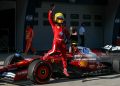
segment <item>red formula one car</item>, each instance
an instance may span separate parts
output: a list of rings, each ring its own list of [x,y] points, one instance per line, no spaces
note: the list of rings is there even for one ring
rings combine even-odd
[[[50,55],[50,58],[45,61],[42,60],[42,56],[35,56],[31,58],[26,58],[22,57],[19,53],[16,53],[12,55],[8,56],[4,63],[4,67],[1,67],[0,70],[0,77],[2,80],[6,80],[11,82],[12,81],[16,81],[20,80],[29,79],[34,82],[40,84],[47,83],[50,79],[51,78],[58,78],[65,77],[62,71],[63,67],[62,69],[61,57],[61,53],[59,51],[56,53],[52,53],[54,54]],[[103,61],[101,60],[102,56],[107,56],[105,57],[106,59],[108,55],[108,59],[110,58],[107,52],[107,54],[106,54],[102,52],[95,52],[97,51],[92,52],[89,48],[81,47],[77,47],[78,52],[76,53],[69,53],[68,51],[67,56],[68,72],[71,75],[67,78],[79,78],[87,75],[88,76],[96,75],[107,74],[112,72],[112,70],[118,71],[118,67],[116,70],[116,64],[117,66],[119,65],[115,62],[119,60],[111,61]]]

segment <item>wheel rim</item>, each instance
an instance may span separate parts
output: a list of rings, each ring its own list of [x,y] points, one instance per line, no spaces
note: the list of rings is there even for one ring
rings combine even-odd
[[[47,78],[49,74],[49,68],[46,66],[42,66],[38,68],[37,71],[37,75],[38,79],[39,79],[43,80]]]

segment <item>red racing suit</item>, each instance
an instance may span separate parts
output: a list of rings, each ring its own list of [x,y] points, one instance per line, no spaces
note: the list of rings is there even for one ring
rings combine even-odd
[[[48,15],[48,19],[52,27],[53,32],[54,36],[53,40],[52,49],[49,51],[48,52],[45,56],[47,59],[47,56],[53,53],[54,53],[59,50],[61,52],[62,56],[62,60],[63,68],[67,68],[66,55],[66,50],[67,52],[66,47],[66,45],[64,41],[64,36],[65,34],[63,30],[64,30],[64,27],[60,26],[59,26],[52,21],[52,12],[53,11],[49,10]],[[49,58],[49,57],[48,56],[48,58]]]
[[[26,40],[25,53],[27,54],[29,50],[31,50],[34,54],[35,50],[32,46],[32,40],[34,35],[32,27],[28,26],[26,30],[26,35],[25,40]]]

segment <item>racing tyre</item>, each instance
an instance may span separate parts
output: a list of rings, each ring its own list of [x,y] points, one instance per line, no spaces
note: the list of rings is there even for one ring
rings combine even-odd
[[[25,59],[20,55],[13,54],[11,55],[10,55],[5,59],[4,64],[5,67],[11,64],[13,64],[17,62],[19,62]]]
[[[117,73],[120,73],[120,60],[116,59],[114,59],[112,63],[113,65],[113,71]]]
[[[32,62],[31,63],[28,68],[28,78],[32,81],[38,84],[43,84],[48,83],[49,79],[50,80],[52,73],[51,65],[46,62],[41,61],[38,59],[36,60],[35,60]]]

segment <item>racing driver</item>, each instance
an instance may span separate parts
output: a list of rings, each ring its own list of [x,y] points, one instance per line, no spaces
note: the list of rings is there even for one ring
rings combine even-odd
[[[67,71],[67,67],[66,54],[66,50],[67,52],[66,48],[65,39],[64,24],[63,25],[64,21],[64,16],[61,12],[55,13],[54,19],[52,18],[52,14],[53,10],[55,7],[54,3],[53,5],[52,3],[51,8],[48,13],[48,19],[52,28],[54,36],[53,41],[52,48],[49,52],[48,50],[48,53],[43,56],[43,60],[45,60],[50,57],[48,56],[54,53],[59,50],[61,52],[62,56],[61,60],[62,58],[63,69],[63,73],[66,74],[64,75],[68,77],[69,75]]]

